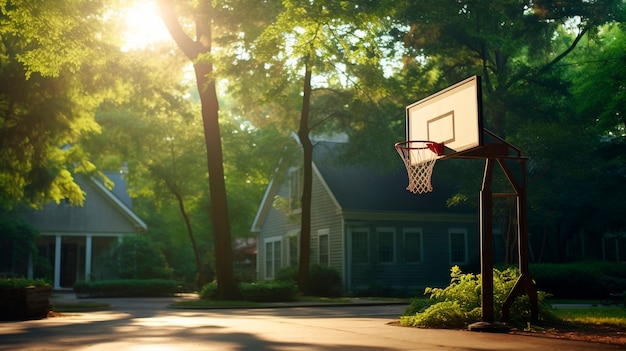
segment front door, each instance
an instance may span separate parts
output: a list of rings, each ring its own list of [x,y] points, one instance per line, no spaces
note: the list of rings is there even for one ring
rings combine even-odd
[[[78,249],[77,244],[73,243],[66,243],[62,245],[61,252],[61,256],[60,287],[72,287],[76,281],[77,269]]]

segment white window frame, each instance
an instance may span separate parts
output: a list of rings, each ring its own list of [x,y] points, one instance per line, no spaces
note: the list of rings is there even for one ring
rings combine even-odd
[[[404,251],[405,255],[404,259],[406,263],[413,264],[422,263],[423,261],[424,250],[423,241],[423,228],[403,228],[403,235]],[[419,241],[419,250],[418,254],[419,256],[417,261],[409,261],[408,254],[407,234],[418,234],[419,238],[418,243]]]
[[[268,280],[274,279],[276,273],[282,266],[283,238],[280,236],[276,236],[274,237],[269,237],[264,239],[264,261],[265,279]],[[280,243],[280,251],[278,261],[281,267],[276,267],[277,258],[274,256],[275,250],[276,252],[275,246],[277,242]],[[268,243],[271,247],[271,249],[268,253]]]
[[[368,264],[370,259],[370,229],[367,227],[355,226],[353,227],[349,227],[349,243],[348,241],[349,249],[349,254],[350,256],[348,260],[349,264],[354,265],[352,264],[361,265]],[[354,234],[355,232],[361,234],[365,234],[365,244],[366,256],[364,262],[354,262],[354,246],[353,248]]]
[[[463,228],[449,228],[448,232],[449,254],[450,265],[463,265],[467,264],[468,260],[468,246],[467,233],[467,229]],[[463,237],[463,261],[459,261],[453,260],[452,243],[452,236],[455,234],[461,234]]]

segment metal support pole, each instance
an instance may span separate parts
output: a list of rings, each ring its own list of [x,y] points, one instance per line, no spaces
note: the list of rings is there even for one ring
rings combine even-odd
[[[482,322],[490,323],[494,323],[494,302],[493,271],[493,220],[492,216],[493,210],[493,201],[491,189],[491,185],[493,177],[494,160],[490,158],[486,159],[485,169],[482,187],[480,194],[480,220],[481,242],[481,269],[482,281],[481,304],[482,309],[481,318]]]

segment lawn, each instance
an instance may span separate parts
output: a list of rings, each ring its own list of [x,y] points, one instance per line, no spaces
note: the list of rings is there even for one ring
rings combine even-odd
[[[619,306],[593,306],[591,307],[557,307],[552,310],[555,316],[566,322],[579,324],[605,326],[610,326],[626,328],[626,308]]]

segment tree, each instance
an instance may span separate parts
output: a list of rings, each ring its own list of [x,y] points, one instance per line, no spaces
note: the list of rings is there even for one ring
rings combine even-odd
[[[3,83],[0,89],[0,207],[10,210],[16,203],[23,202],[35,207],[50,200],[59,201],[66,198],[72,203],[81,204],[85,196],[73,179],[71,172],[93,172],[94,168],[76,142],[81,135],[97,132],[100,127],[93,121],[93,114],[101,99],[115,81],[99,73],[111,70],[115,60],[106,60],[118,54],[104,25],[105,17],[103,4],[86,1],[70,1],[52,2],[25,1],[0,4],[0,54],[3,58],[0,64],[0,79]]]
[[[445,85],[458,81],[472,74],[481,74],[483,78],[483,91],[485,95],[485,115],[489,128],[501,137],[505,137],[530,115],[544,115],[551,108],[545,95],[537,94],[538,100],[516,94],[533,90],[546,93],[563,92],[565,88],[553,68],[575,49],[586,34],[592,33],[605,23],[624,19],[624,2],[619,0],[586,3],[582,5],[580,1],[525,1],[509,0],[487,1],[448,1],[416,0],[409,2],[402,13],[410,29],[403,37],[412,49],[412,55],[436,61]],[[569,24],[571,28],[565,31],[563,23]]]
[[[180,22],[175,2],[171,0],[160,0],[159,4],[164,22],[177,45],[185,55],[193,64],[202,110],[209,176],[209,185],[211,197],[211,208],[216,259],[216,268],[218,284],[218,297],[223,298],[237,298],[238,288],[235,281],[232,263],[233,258],[226,189],[224,178],[223,158],[219,120],[219,110],[214,63],[217,52],[213,50],[215,44],[238,30],[232,30],[242,23],[245,28],[245,21],[252,18],[259,19],[254,11],[262,8],[263,3],[255,6],[244,1],[222,2],[215,3],[203,2],[194,5],[180,3],[179,10],[189,17],[192,24],[195,28],[195,39],[191,38],[185,31]],[[214,30],[214,26],[223,31],[221,39]],[[227,38],[223,47],[228,47]]]
[[[327,92],[334,93],[345,88],[351,78],[344,67],[372,62],[378,65],[377,40],[377,32],[384,20],[380,19],[386,4],[382,3],[375,5],[340,3],[330,1],[312,2],[293,0],[283,1],[283,8],[274,24],[267,27],[254,44],[252,52],[258,67],[263,67],[262,72],[279,82],[268,89],[265,96],[279,95],[293,92],[292,88],[298,76],[302,75],[302,89],[298,92],[301,97],[299,120],[297,127],[297,134],[302,153],[303,178],[301,198],[299,267],[298,276],[299,291],[303,294],[307,293],[310,258],[312,181],[313,177],[312,165],[313,145],[309,136],[313,130],[322,131],[340,132],[340,128],[332,129],[341,125],[339,116],[343,108],[335,106],[326,110],[314,110],[313,96],[315,92],[322,96]],[[311,82],[314,75],[323,79],[325,83],[315,85]],[[293,121],[292,117],[287,117],[287,121]],[[294,111],[286,114],[295,115]]]
[[[202,267],[207,266],[201,254],[192,223],[190,209],[199,207],[206,193],[201,185],[206,173],[199,167],[205,154],[191,151],[203,148],[203,138],[197,127],[199,122],[192,111],[196,104],[191,98],[184,98],[190,88],[182,82],[184,60],[172,56],[170,47],[166,46],[145,51],[129,52],[125,64],[126,78],[119,97],[105,102],[99,110],[97,120],[103,127],[103,133],[83,141],[90,151],[101,155],[99,164],[116,170],[123,162],[127,162],[130,171],[126,176],[131,181],[136,193],[154,201],[157,208],[169,207],[169,200],[173,200],[177,207],[170,209],[181,215],[175,221],[181,219],[191,247],[195,264],[195,281],[198,286],[206,284],[210,278]],[[181,229],[166,226],[157,229],[174,232]],[[147,218],[154,218],[146,213]]]

